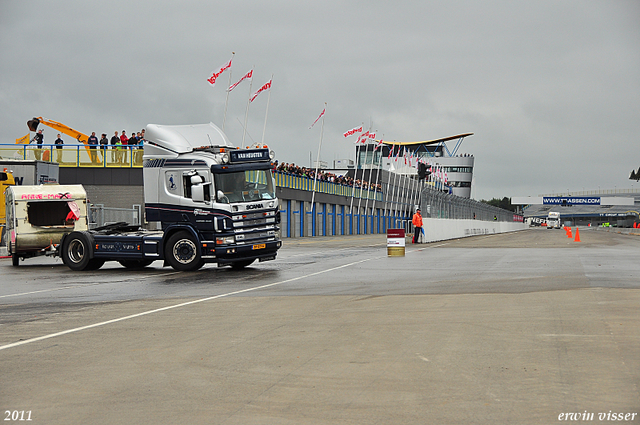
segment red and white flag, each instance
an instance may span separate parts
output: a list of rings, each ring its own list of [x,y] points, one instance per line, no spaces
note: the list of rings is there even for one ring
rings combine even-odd
[[[207,80],[213,87],[215,84],[216,80],[225,70],[230,68],[231,67],[232,59],[230,59],[230,60],[216,71],[213,72],[212,76],[207,79]]]
[[[263,91],[271,88],[271,86],[272,80],[269,80],[269,82],[265,83],[262,87],[255,92],[250,99],[250,102],[254,102],[252,101]]]
[[[382,140],[378,140],[378,142],[375,146],[374,148],[374,152],[380,147],[383,145],[383,141]]]
[[[363,126],[362,126],[351,129],[343,134],[344,137],[348,137],[349,136],[357,133],[361,133],[363,130]]]
[[[367,143],[365,142],[370,139],[375,141],[376,133],[370,133],[368,130],[360,135],[355,143]]]
[[[320,114],[317,118],[309,128],[310,129],[316,124],[321,117],[325,114],[326,110],[326,107]]]
[[[253,70],[250,70],[249,72],[242,77],[239,81],[232,85],[226,90],[229,92],[230,92],[236,87],[243,81],[246,80],[244,79],[251,80],[252,78],[252,74]]]

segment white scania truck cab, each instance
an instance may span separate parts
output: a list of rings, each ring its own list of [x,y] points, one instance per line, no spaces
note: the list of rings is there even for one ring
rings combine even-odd
[[[560,213],[558,212],[551,211],[548,213],[547,222],[547,228],[550,229],[559,229],[562,227],[561,224]]]
[[[149,124],[145,130],[143,171],[146,221],[157,225],[162,231],[145,231],[124,226],[119,229],[113,226],[66,235],[61,242],[60,253],[65,263],[74,270],[96,269],[109,260],[118,261],[126,267],[143,267],[155,260],[163,260],[177,270],[196,270],[209,261],[241,269],[256,261],[274,260],[281,243],[278,235],[280,216],[272,170],[273,153],[265,146],[247,149],[233,147],[223,132],[216,125],[211,124],[171,126]]]

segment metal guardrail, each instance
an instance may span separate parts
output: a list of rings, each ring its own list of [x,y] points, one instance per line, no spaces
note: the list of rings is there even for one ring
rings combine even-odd
[[[94,150],[85,145],[47,145],[43,144],[41,148],[33,144],[26,145],[20,144],[0,144],[0,159],[29,160],[39,160],[58,163],[60,167],[87,167],[142,168],[143,150],[139,145],[113,147],[112,145],[98,145]]]
[[[315,181],[315,192],[349,197],[353,196],[358,199],[367,199],[381,201],[383,200],[383,193],[373,190],[362,189],[357,187],[342,185],[325,181]],[[313,191],[314,180],[311,178],[287,173],[277,172],[274,175],[276,186],[285,188],[308,191]]]
[[[451,219],[473,219],[485,221],[522,221],[522,215],[496,207],[468,198],[463,198],[450,194],[439,191],[429,187],[425,187],[421,193],[421,197],[420,204],[423,217]]]

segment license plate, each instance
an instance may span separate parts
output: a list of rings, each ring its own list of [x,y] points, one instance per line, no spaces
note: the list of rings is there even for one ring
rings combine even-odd
[[[266,248],[266,244],[256,244],[252,246],[252,248],[253,250],[262,249]]]

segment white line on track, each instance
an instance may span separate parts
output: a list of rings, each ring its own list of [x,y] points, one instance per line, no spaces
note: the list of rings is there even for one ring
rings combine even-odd
[[[140,317],[156,313],[222,298],[272,287],[299,280],[341,269],[376,259],[382,257],[373,257],[369,258],[301,276],[277,282],[227,293],[204,298],[164,307],[135,314],[114,319],[50,334],[9,344],[0,347],[0,351],[3,350],[20,346],[69,334],[103,326]]]
[[[387,256],[376,256],[338,266],[301,276],[281,281],[217,295],[168,306],[118,318],[62,331],[9,344],[0,347],[0,351],[44,340],[99,327],[140,317],[152,314],[218,299],[268,288],[300,280],[338,270],[373,260],[386,257]],[[432,248],[445,245],[448,243],[444,243],[437,245],[431,245],[427,247],[408,251],[410,253],[421,251],[428,248]],[[177,273],[167,273],[166,275]]]

